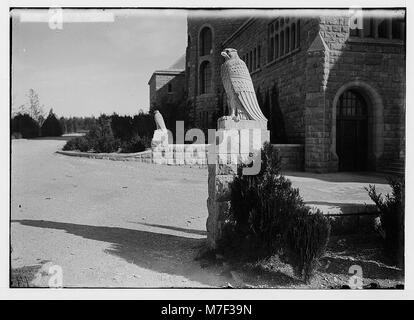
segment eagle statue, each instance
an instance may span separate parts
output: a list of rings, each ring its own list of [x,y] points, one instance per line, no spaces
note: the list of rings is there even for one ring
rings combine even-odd
[[[225,119],[242,120],[253,120],[267,122],[266,118],[263,114],[259,106],[249,71],[244,61],[240,59],[235,49],[227,48],[220,54],[225,58],[225,62],[221,65],[221,75],[223,84],[226,92],[228,104],[230,109],[230,115],[225,117]]]
[[[166,130],[166,126],[162,115],[157,109],[154,113],[154,118],[156,125],[156,129]]]

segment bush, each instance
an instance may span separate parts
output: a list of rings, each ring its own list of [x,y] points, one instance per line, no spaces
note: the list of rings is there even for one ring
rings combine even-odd
[[[110,116],[111,129],[112,129],[114,137],[121,140],[126,142],[133,139],[137,136],[144,137],[151,137],[155,129],[155,123],[152,115],[143,113],[139,113],[138,115],[134,115],[134,117],[128,116],[120,116],[115,113]]]
[[[38,122],[33,119],[30,115],[26,114],[17,114],[11,121],[11,134],[17,135],[17,133],[20,133],[22,138],[34,138],[39,136],[40,128]]]
[[[306,206],[297,189],[292,187],[291,183],[287,178],[280,174],[280,160],[276,149],[271,144],[267,143],[263,146],[261,153],[262,164],[260,172],[256,175],[242,175],[242,166],[231,185],[231,207],[230,214],[223,227],[223,237],[219,244],[219,248],[232,253],[239,253],[248,258],[265,258],[278,253],[286,253],[289,263],[293,266],[296,275],[306,281],[310,279],[318,265],[318,261],[325,252],[330,232],[330,226],[328,221],[319,210],[313,213]]]
[[[132,139],[133,138],[135,129],[132,122],[132,117],[128,116],[120,116],[115,113],[110,117],[111,128],[114,136],[114,137],[118,138],[124,141],[127,141]]]
[[[284,241],[286,254],[289,262],[293,267],[296,276],[308,283],[319,264],[319,260],[324,254],[329,239],[330,231],[330,226],[328,221],[319,210],[311,214],[308,207],[302,207],[295,212],[290,217],[288,226],[284,233]]]
[[[88,151],[92,151],[98,153],[109,153],[118,151],[120,144],[120,140],[114,138],[110,124],[109,118],[105,116],[101,116],[98,120],[96,125],[94,125],[88,133],[83,137],[79,137],[69,140],[64,146],[63,150],[78,150],[83,152]]]
[[[231,213],[234,220],[234,227],[237,233],[248,238],[248,242],[252,244],[256,244],[257,249],[256,254],[266,256],[273,254],[281,245],[280,241],[282,233],[287,224],[289,215],[304,206],[303,199],[300,197],[298,189],[293,188],[290,181],[280,174],[280,160],[276,149],[270,144],[266,143],[263,148],[261,156],[262,161],[261,170],[257,175],[242,175],[240,169],[231,186]]]
[[[140,152],[144,151],[151,146],[151,140],[147,137],[141,137],[138,135],[136,135],[128,141],[126,141],[122,142],[121,147],[121,152],[124,153],[131,153]]]
[[[51,111],[46,119],[43,123],[41,127],[41,136],[45,137],[46,136],[54,137],[55,136],[61,136],[62,134],[62,129],[61,124],[52,111]]]
[[[89,141],[84,137],[75,137],[77,138],[73,138],[67,141],[63,148],[63,150],[67,151],[70,150],[78,150],[82,152],[89,152],[92,147],[89,143]]]
[[[387,253],[390,257],[397,265],[402,266],[404,265],[404,225],[405,211],[404,207],[405,201],[405,183],[403,179],[398,179],[390,178],[388,181],[392,189],[392,195],[388,194],[383,197],[381,193],[378,194],[375,188],[375,185],[371,185],[367,188],[368,194],[379,210],[380,214],[381,227],[385,234],[384,247]]]

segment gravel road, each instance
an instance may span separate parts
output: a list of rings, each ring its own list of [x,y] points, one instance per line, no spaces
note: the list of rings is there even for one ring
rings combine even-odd
[[[61,139],[46,139],[24,140],[12,140],[12,169],[11,218],[12,268],[19,277],[17,281],[30,286],[47,286],[57,266],[63,271],[63,287],[221,287],[234,283],[234,278],[225,264],[204,264],[194,260],[206,238],[205,224],[207,217],[207,169],[157,165],[135,162],[128,162],[71,157],[54,153],[66,143]],[[391,191],[382,176],[375,175],[290,173],[289,177],[295,187],[299,187],[301,194],[309,204],[332,210],[343,205],[371,203],[363,187],[375,182],[380,192]],[[25,277],[29,272],[32,276],[28,284]]]
[[[51,265],[61,266],[63,273],[63,286],[70,287],[194,287],[224,286],[228,281],[215,266],[203,267],[194,259],[206,237],[205,224],[207,216],[207,169],[160,166],[144,163],[89,159],[63,156],[55,153],[66,142],[60,139],[12,140],[12,187],[11,206],[12,268],[35,267],[39,269],[33,285],[47,286],[50,277],[47,273]]]

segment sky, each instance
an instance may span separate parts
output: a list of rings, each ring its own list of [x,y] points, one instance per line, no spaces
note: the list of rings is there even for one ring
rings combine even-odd
[[[135,9],[111,10],[92,12],[85,10],[63,10],[63,20],[50,21],[50,17],[56,17],[55,13],[46,10],[22,11],[12,12],[12,88],[13,108],[27,102],[28,89],[34,89],[37,93],[46,113],[51,107],[58,116],[87,116],[114,113],[132,115],[142,110],[148,112],[149,102],[149,92],[148,81],[155,70],[168,68],[185,53],[187,37],[186,15],[184,11]]]

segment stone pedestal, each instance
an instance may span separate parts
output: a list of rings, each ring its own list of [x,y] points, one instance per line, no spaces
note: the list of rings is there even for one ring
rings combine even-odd
[[[153,149],[155,149],[159,147],[167,147],[168,145],[168,131],[165,129],[158,129],[154,131],[153,137],[151,143],[152,150]]]
[[[206,225],[208,245],[210,249],[216,249],[218,243],[222,236],[222,227],[230,212],[230,188],[233,180],[237,173],[237,169],[240,164],[252,162],[252,155],[260,151],[263,143],[270,140],[270,133],[266,128],[267,123],[250,120],[235,121],[222,118],[218,120],[218,128],[215,139],[215,144],[209,145],[208,158],[208,197],[207,201],[208,213],[208,217]]]

